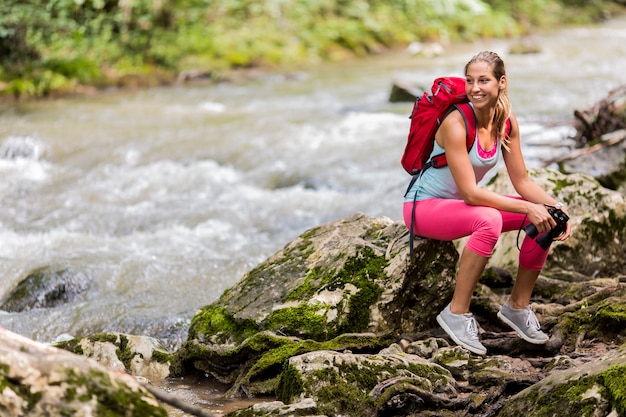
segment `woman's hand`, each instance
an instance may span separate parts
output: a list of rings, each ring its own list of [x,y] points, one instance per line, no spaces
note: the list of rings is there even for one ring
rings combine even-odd
[[[527,216],[531,223],[536,227],[539,234],[547,232],[557,225],[555,220],[552,217],[548,211],[547,207],[543,204],[529,203],[529,210],[528,208]]]
[[[566,228],[564,232],[563,232],[559,235],[553,238],[555,239],[552,240],[563,241],[570,237],[571,233],[571,227],[572,229],[571,221],[566,222]],[[569,216],[569,214],[565,206],[561,206],[560,208],[563,212]]]
[[[536,227],[539,234],[541,234],[549,231],[553,228],[557,226],[557,223],[548,211],[549,206],[543,204],[531,203],[530,204],[527,215],[531,223]],[[571,233],[571,223],[567,221],[565,231],[564,231],[553,239],[555,240],[562,241],[567,239]],[[566,208],[562,205],[561,210],[569,216]]]

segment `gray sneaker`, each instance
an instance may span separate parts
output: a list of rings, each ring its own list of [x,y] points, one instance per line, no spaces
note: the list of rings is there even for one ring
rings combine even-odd
[[[529,305],[522,309],[514,309],[510,307],[507,300],[500,310],[497,315],[501,320],[515,330],[520,337],[529,342],[535,344],[544,344],[548,342],[549,338],[540,328],[540,323]]]
[[[487,350],[479,341],[477,324],[471,313],[459,314],[453,314],[450,310],[450,304],[437,316],[437,321],[443,329],[452,339],[457,345],[461,346],[478,355],[485,355]]]

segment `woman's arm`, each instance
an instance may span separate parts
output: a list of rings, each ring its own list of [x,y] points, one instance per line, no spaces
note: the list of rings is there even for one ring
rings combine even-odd
[[[515,116],[512,113],[510,117],[511,123],[511,132],[509,138],[509,151],[504,150],[504,159],[508,174],[517,193],[524,199],[537,205],[545,205],[556,206],[560,203],[546,192],[543,188],[536,184],[529,176],[523,157],[521,149],[521,138],[519,130],[519,126]],[[562,240],[568,237],[571,230],[571,226],[568,221],[566,232],[561,235],[557,240]],[[541,222],[541,219],[533,221],[534,217],[531,217],[531,213],[527,213],[531,222],[536,225],[535,221]],[[557,224],[551,218],[549,222],[552,228]],[[567,208],[561,205],[560,209],[567,213]]]
[[[511,114],[511,132],[509,138],[509,151],[504,151],[504,160],[508,174],[517,193],[523,198],[528,201],[541,204],[556,205],[557,201],[546,192],[529,177],[521,149],[519,127],[515,116]]]
[[[550,230],[556,223],[549,214],[544,204],[556,204],[556,200],[551,197],[528,177],[519,144],[519,131],[516,120],[512,119],[512,128],[510,146],[511,152],[504,151],[505,155],[505,162],[515,188],[525,200],[513,199],[478,186],[466,147],[466,127],[461,115],[458,111],[453,111],[443,122],[436,135],[437,142],[445,149],[447,161],[453,177],[464,200],[467,204],[493,207],[501,210],[526,214],[531,222],[535,225],[540,233]]]

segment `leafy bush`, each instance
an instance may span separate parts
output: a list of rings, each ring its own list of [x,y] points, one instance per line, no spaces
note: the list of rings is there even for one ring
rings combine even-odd
[[[190,69],[212,72],[231,68],[264,65],[281,66],[364,55],[386,48],[416,41],[465,41],[485,37],[515,36],[538,26],[552,26],[565,20],[578,22],[582,19],[601,19],[613,2],[606,0],[445,0],[293,0],[287,1],[243,0],[3,0],[0,4],[0,79],[7,86],[3,92],[18,95],[43,95],[57,88],[68,88],[79,84],[102,85],[115,82],[116,77],[145,74],[149,71],[174,73]]]

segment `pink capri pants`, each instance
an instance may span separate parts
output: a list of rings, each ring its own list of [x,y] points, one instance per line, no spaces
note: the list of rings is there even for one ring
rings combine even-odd
[[[482,256],[490,257],[501,233],[511,231],[518,230],[529,223],[525,215],[520,213],[505,212],[491,207],[467,205],[463,200],[432,198],[415,202],[414,234],[422,237],[448,241],[470,236],[465,247]],[[525,236],[521,248],[519,258],[519,266],[526,269],[538,271],[542,269],[547,258],[549,250],[544,250],[532,239],[522,232]],[[410,230],[413,207],[413,202],[405,202],[403,210],[405,224]]]

